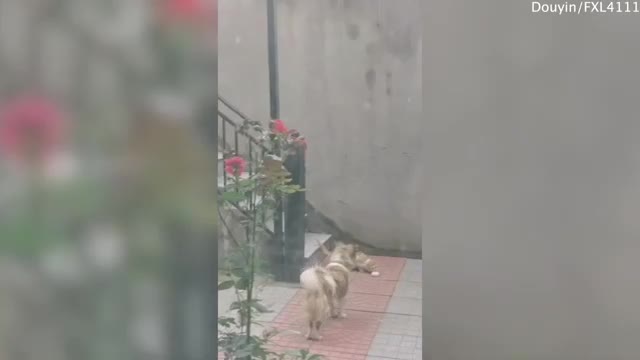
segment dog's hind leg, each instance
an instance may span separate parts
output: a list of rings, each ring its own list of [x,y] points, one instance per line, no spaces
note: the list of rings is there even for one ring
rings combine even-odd
[[[336,318],[340,317],[341,311],[340,301],[338,299],[332,298],[330,301],[330,310],[331,316],[332,318]]]
[[[308,339],[311,339],[311,337],[313,334],[313,321],[309,321],[309,327],[306,336],[304,336]]]
[[[347,316],[347,315],[344,311],[344,307],[346,298],[342,298],[338,300],[337,301],[337,307],[336,311],[337,317],[342,318],[346,318]]]
[[[322,323],[322,321],[317,321],[315,322],[316,340],[322,340],[322,335],[320,335],[320,330]]]
[[[309,321],[309,330],[307,335],[307,339],[317,341],[322,340],[322,336],[320,334],[320,328],[322,324],[322,321]]]

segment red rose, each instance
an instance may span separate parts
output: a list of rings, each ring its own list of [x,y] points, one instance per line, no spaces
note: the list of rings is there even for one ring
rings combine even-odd
[[[238,156],[233,157],[225,160],[225,171],[230,175],[235,176],[239,176],[245,171],[246,167],[246,161],[242,157]]]
[[[8,155],[23,161],[43,161],[62,144],[64,132],[64,116],[56,104],[45,98],[24,96],[14,99],[0,108],[0,153]]]
[[[282,120],[278,119],[272,122],[272,130],[274,133],[281,134],[286,134],[290,131],[288,129]]]

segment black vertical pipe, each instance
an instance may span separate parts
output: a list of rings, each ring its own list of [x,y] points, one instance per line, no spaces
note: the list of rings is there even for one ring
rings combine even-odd
[[[269,87],[270,95],[270,116],[272,120],[279,119],[280,115],[278,65],[277,37],[275,0],[267,0],[267,32],[268,54]],[[274,223],[274,232],[275,236],[274,243],[270,244],[272,268],[273,274],[278,281],[282,281],[284,274],[283,264],[284,247],[283,208],[280,203],[275,210]],[[274,149],[277,155],[280,149]]]
[[[284,253],[283,277],[282,281],[289,282],[298,282],[300,272],[304,266],[305,226],[305,209],[306,199],[305,192],[302,191],[287,195],[285,210],[285,220]],[[291,184],[298,185],[304,189],[306,184],[305,150],[301,148],[297,148],[295,154],[287,157],[284,166],[291,174]]]
[[[284,258],[286,249],[285,239],[284,218],[285,219],[283,202],[285,202],[285,196],[279,195],[278,204],[276,207],[273,220],[274,224],[274,236],[273,241],[269,244],[268,248],[270,255],[271,271],[277,282],[278,281],[285,281],[284,277],[286,276],[285,266],[285,262]],[[281,149],[276,145],[273,151],[277,154],[280,154]]]
[[[269,83],[270,97],[270,113],[271,119],[278,119],[280,116],[279,91],[278,70],[278,55],[277,40],[276,21],[275,0],[267,0],[267,20],[268,54]]]

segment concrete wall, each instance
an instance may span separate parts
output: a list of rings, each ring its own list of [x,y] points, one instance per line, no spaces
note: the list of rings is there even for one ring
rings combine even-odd
[[[308,138],[308,198],[313,205],[347,231],[366,243],[383,248],[420,251],[420,235],[419,172],[416,168],[421,144],[421,114],[422,42],[418,0],[384,1],[380,0],[308,1],[278,0],[277,5],[281,93],[281,116],[290,126],[300,129]],[[255,119],[268,120],[269,112],[266,29],[266,2],[257,0],[224,0],[220,2],[219,57],[219,92]]]
[[[469,1],[432,3],[425,23],[429,53],[425,110],[429,120],[425,141],[425,187],[427,191],[423,211],[426,355],[433,360],[632,360],[640,359],[640,286],[637,278],[640,273],[640,128],[638,98],[640,91],[640,60],[638,14],[551,15],[531,14],[530,2]]]

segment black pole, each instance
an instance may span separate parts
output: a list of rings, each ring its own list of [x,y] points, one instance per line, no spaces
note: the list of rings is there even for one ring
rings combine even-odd
[[[270,115],[272,120],[280,118],[278,70],[278,58],[276,22],[275,0],[267,0],[267,25],[268,47],[269,86],[270,92]]]
[[[283,258],[284,262],[283,267],[282,281],[294,283],[299,281],[299,274],[304,264],[305,228],[305,209],[306,199],[305,192],[297,192],[286,196],[285,217],[284,255]],[[306,185],[305,149],[298,148],[294,155],[289,155],[285,161],[285,167],[291,174],[291,183],[299,186],[304,189]]]
[[[279,119],[280,115],[278,69],[276,18],[275,0],[267,0],[267,31],[268,53],[269,86],[270,96],[270,116],[272,120]],[[284,248],[283,207],[280,202],[275,211],[274,220],[274,242],[269,245],[271,254],[272,272],[277,281],[282,281],[284,276],[284,268],[283,252]],[[277,154],[280,149],[275,149]]]

